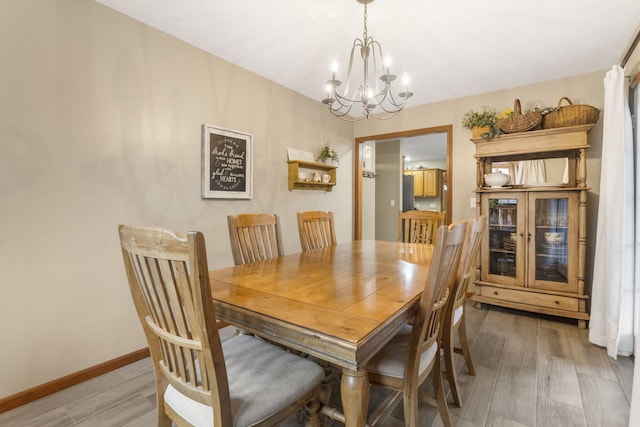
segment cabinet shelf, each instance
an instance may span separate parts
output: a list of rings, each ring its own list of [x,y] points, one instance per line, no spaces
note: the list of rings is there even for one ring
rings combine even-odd
[[[288,160],[288,190],[299,189],[331,191],[336,184],[336,170],[337,166],[320,163],[295,160]],[[315,181],[313,175],[317,172],[321,175],[328,174],[330,178],[329,182]],[[308,174],[308,180],[302,182],[299,178],[300,172]]]
[[[501,253],[512,254],[516,254],[516,251],[509,250],[501,248],[490,248],[491,253],[492,252]]]

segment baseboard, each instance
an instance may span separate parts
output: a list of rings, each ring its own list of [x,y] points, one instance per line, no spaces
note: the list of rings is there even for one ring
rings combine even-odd
[[[62,390],[96,377],[132,363],[150,356],[148,347],[119,357],[74,373],[65,376],[4,398],[0,399],[0,413],[2,413]]]

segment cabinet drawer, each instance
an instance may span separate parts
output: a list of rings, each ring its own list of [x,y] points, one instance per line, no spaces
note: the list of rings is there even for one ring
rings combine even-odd
[[[532,305],[569,311],[578,311],[578,300],[574,298],[566,297],[555,295],[543,294],[535,292],[522,291],[486,286],[480,286],[480,295],[484,297]]]

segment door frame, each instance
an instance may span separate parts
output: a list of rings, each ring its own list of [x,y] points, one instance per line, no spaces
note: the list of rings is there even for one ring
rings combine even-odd
[[[448,225],[451,221],[452,197],[452,136],[453,124],[440,126],[382,134],[354,138],[354,223],[354,240],[362,240],[362,178],[363,170],[361,158],[362,158],[362,144],[368,141],[394,139],[438,133],[447,133],[447,177],[446,216],[445,220]]]

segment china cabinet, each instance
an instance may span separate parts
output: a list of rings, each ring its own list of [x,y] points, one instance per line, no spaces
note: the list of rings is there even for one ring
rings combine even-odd
[[[336,184],[336,172],[337,166],[328,164],[295,160],[288,160],[288,190],[299,189],[305,189],[331,191]],[[324,175],[329,175],[328,182],[321,177]],[[316,181],[314,178],[319,173],[320,179]]]
[[[487,217],[487,227],[481,249],[479,268],[476,275],[474,301],[539,313],[576,319],[579,327],[585,328],[589,317],[586,309],[587,297],[584,291],[584,279],[586,244],[586,165],[587,133],[594,125],[510,134],[491,140],[471,139],[476,146],[477,174],[476,205],[478,213]],[[528,185],[513,185],[495,189],[485,185],[484,176],[492,171],[492,163],[555,158],[566,158],[568,183],[543,183]]]

